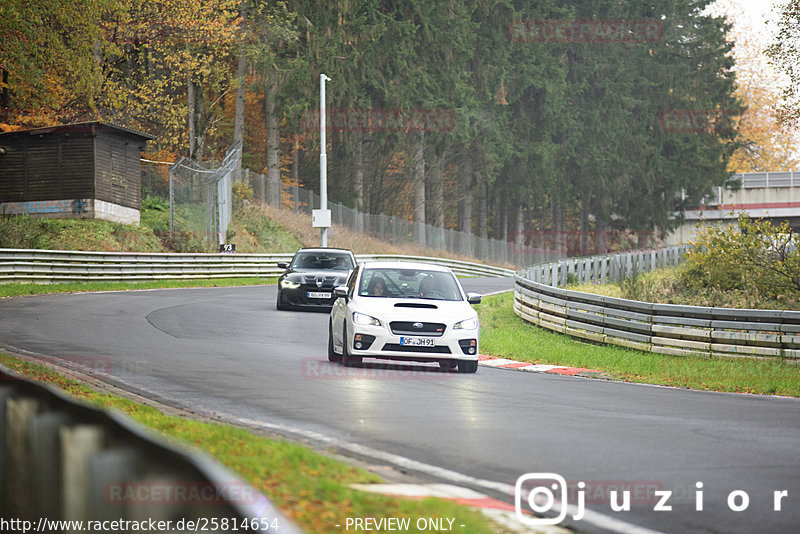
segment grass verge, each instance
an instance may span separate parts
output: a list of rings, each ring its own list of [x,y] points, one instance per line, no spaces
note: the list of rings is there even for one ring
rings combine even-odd
[[[149,282],[84,282],[47,284],[29,283],[16,283],[0,284],[0,298],[18,296],[57,293],[67,293],[101,291],[124,291],[148,289],[205,287],[225,287],[251,285],[268,285],[277,283],[277,277],[271,278],[254,278],[234,278],[183,280],[164,280]]]
[[[411,519],[409,532],[416,532],[416,518],[455,518],[455,524],[464,526],[460,531],[479,534],[495,532],[497,528],[478,512],[458,504],[439,499],[410,500],[359,491],[351,488],[351,484],[380,483],[380,477],[297,444],[257,435],[245,429],[224,424],[202,422],[162,413],[156,409],[118,396],[97,392],[82,384],[61,375],[50,366],[40,365],[0,352],[0,363],[30,378],[58,387],[84,402],[100,408],[120,411],[150,428],[161,437],[198,449],[214,457],[265,495],[287,516],[306,532],[324,534],[341,531],[346,517],[407,517]]]
[[[500,295],[485,297],[477,308],[481,323],[481,349],[482,353],[535,363],[552,364],[594,369],[606,372],[613,378],[625,381],[665,385],[703,390],[760,394],[773,394],[800,397],[800,366],[780,361],[739,358],[732,359],[661,355],[613,346],[589,344],[564,335],[535,326],[520,319],[512,310],[513,293],[509,292]]]

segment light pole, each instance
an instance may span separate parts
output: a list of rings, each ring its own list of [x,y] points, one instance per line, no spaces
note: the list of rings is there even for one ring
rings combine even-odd
[[[324,74],[320,74],[320,140],[321,144],[320,159],[320,210],[312,210],[312,227],[321,227],[321,247],[327,247],[327,231],[331,223],[331,215],[328,209],[327,192],[327,172],[326,149],[326,133],[325,82],[332,80]]]

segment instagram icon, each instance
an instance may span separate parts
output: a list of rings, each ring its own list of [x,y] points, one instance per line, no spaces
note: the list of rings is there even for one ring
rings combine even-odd
[[[561,523],[567,516],[567,482],[562,476],[555,473],[527,473],[517,479],[515,487],[515,511],[517,519],[524,524],[531,526],[542,525],[555,525]],[[531,516],[528,511],[539,515],[556,510],[559,514],[554,517],[537,517]],[[523,507],[524,502],[527,506]]]

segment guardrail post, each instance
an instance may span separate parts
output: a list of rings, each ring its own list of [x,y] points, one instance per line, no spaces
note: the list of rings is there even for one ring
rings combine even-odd
[[[135,480],[141,461],[141,455],[133,448],[115,448],[101,451],[90,458],[89,465],[90,486],[89,491],[89,510],[92,517],[98,520],[111,520],[122,517],[127,505],[123,491],[126,485]]]
[[[50,412],[36,415],[31,422],[31,453],[34,470],[32,474],[35,486],[35,509],[39,517],[54,518],[59,518],[61,511],[60,479],[61,469],[61,453],[59,441],[60,428],[70,423],[71,419],[67,414],[60,412]]]
[[[30,423],[41,407],[36,399],[28,398],[16,398],[10,397],[5,400],[6,438],[6,459],[4,500],[10,517],[26,520],[31,520],[35,518],[34,502],[35,498],[33,480],[31,476],[33,469],[31,454]]]
[[[89,519],[89,512],[88,505],[89,497],[88,490],[90,478],[89,473],[89,459],[103,448],[104,433],[101,427],[93,425],[77,425],[70,427],[61,427],[60,432],[62,467],[61,478],[61,486],[63,499],[62,517],[67,520],[84,520]]]

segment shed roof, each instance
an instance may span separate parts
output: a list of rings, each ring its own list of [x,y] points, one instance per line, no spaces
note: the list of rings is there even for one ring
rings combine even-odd
[[[140,137],[146,140],[153,140],[155,137],[143,132],[110,123],[97,121],[67,124],[19,130],[8,132],[0,133],[0,137],[23,134],[36,135],[54,133],[68,133],[70,132],[95,133],[103,129],[113,130]]]

